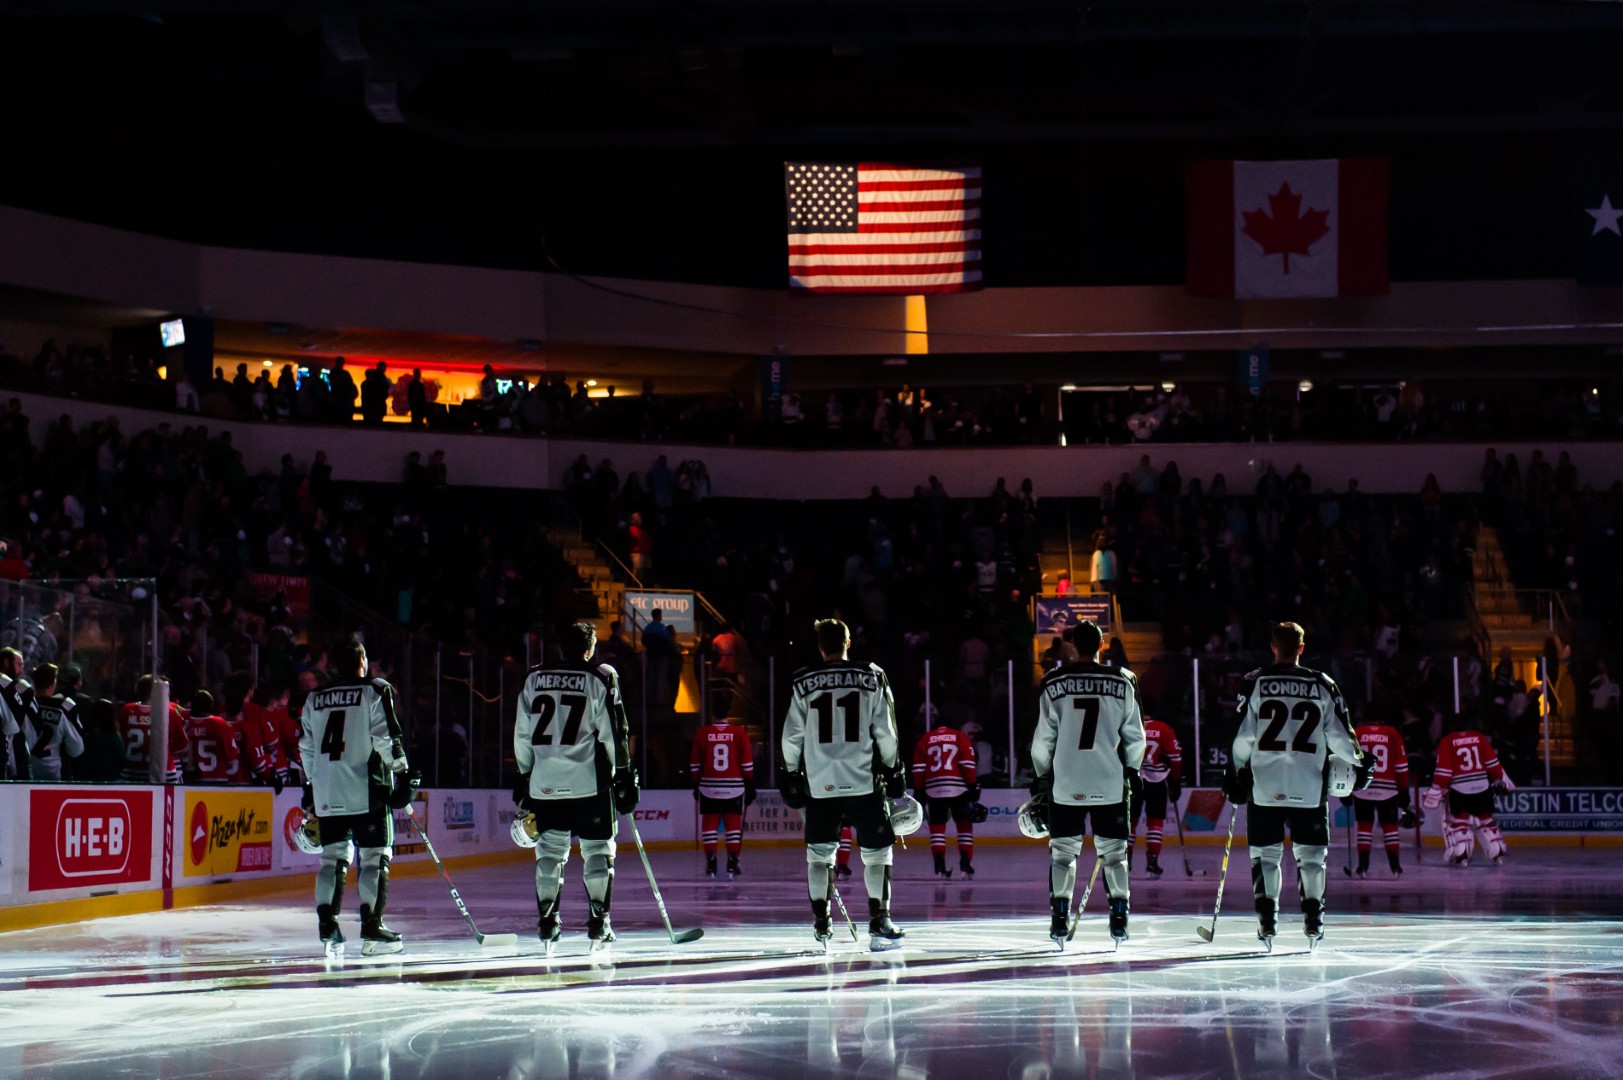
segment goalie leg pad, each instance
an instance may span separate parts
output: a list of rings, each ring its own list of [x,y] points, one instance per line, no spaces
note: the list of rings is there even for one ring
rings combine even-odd
[[[1293,843],[1293,852],[1298,871],[1299,892],[1302,899],[1322,902],[1325,896],[1326,868],[1329,846]]]
[[[1069,898],[1075,891],[1077,875],[1076,865],[1082,849],[1082,840],[1081,836],[1069,837],[1051,836],[1049,841],[1050,855],[1050,895]]]
[[[582,838],[580,842],[584,883],[589,899],[606,903],[612,887],[616,846],[615,840],[590,840]]]
[[[536,848],[535,880],[538,902],[556,903],[561,890],[563,871],[570,849],[570,832],[561,830],[547,830],[540,834]]]
[[[841,845],[833,842],[807,844],[807,865],[808,895],[812,901],[827,900],[829,887],[836,854]]]
[[[376,912],[380,905],[380,897],[385,889],[388,875],[391,855],[390,849],[363,847],[359,849],[359,865],[358,880],[361,903]]]
[[[1481,816],[1474,815],[1469,819],[1471,827],[1476,830],[1477,837],[1485,853],[1492,859],[1502,858],[1507,850],[1507,846],[1492,814]]]
[[[1112,899],[1123,899],[1129,896],[1127,857],[1130,841],[1126,839],[1109,838],[1095,835],[1095,847],[1099,857],[1108,895]]]
[[[1449,814],[1444,820],[1445,857],[1451,860],[1469,855],[1472,848],[1472,836],[1467,817]]]
[[[317,905],[329,905],[335,914],[341,910],[346,877],[349,867],[350,843],[347,839],[341,842],[324,845],[316,878],[315,895]]]
[[[1254,896],[1258,898],[1268,898],[1276,900],[1280,893],[1282,877],[1281,867],[1283,856],[1283,843],[1249,847],[1252,865]]]

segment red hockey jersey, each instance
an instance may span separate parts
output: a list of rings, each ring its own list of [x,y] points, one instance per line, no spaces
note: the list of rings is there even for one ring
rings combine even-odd
[[[287,760],[274,712],[251,701],[245,704],[240,728],[244,770],[254,784],[270,785],[273,777],[287,768]]]
[[[140,702],[128,702],[121,707],[116,718],[117,729],[125,748],[125,764],[122,779],[127,782],[149,782],[148,745],[151,740],[152,723],[150,705]],[[180,707],[172,702],[169,707],[168,759],[165,770],[165,782],[178,784],[181,780],[181,763],[187,756],[189,742],[185,727],[185,716]]]
[[[1353,797],[1366,800],[1386,800],[1406,791],[1409,785],[1407,752],[1401,734],[1390,725],[1366,724],[1355,728],[1354,733],[1363,751],[1373,762],[1374,767],[1371,784],[1367,788],[1355,792]]]
[[[186,727],[190,745],[190,761],[189,776],[203,783],[235,783],[240,764],[235,729],[221,716],[188,716]]]
[[[1181,782],[1181,747],[1172,728],[1163,721],[1146,718],[1144,724],[1146,743],[1146,749],[1140,773],[1142,779],[1147,782],[1161,782],[1170,779],[1175,782]]]
[[[1461,730],[1446,735],[1438,745],[1437,760],[1432,783],[1441,790],[1454,790],[1468,794],[1487,791],[1491,784],[1503,780],[1504,772],[1489,738],[1480,732],[1472,730]]]
[[[925,733],[917,742],[912,769],[914,787],[932,799],[951,799],[965,794],[969,785],[978,782],[973,745],[962,732],[946,726],[940,726]]]
[[[710,798],[729,799],[744,795],[746,787],[754,787],[753,750],[748,736],[740,725],[725,722],[701,726],[695,734],[690,757],[690,771],[693,782],[699,793]]]

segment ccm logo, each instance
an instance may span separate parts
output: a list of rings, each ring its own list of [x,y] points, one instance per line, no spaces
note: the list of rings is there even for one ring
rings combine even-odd
[[[633,811],[632,817],[637,821],[665,821],[670,819],[670,810],[651,810],[639,810]]]
[[[121,873],[128,864],[132,821],[128,805],[124,801],[108,799],[68,799],[59,808],[54,831],[58,864],[62,876],[70,878],[98,876]]]

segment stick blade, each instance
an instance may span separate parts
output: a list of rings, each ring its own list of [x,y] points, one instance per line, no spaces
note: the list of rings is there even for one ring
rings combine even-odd
[[[1210,943],[1214,936],[1212,930],[1203,925],[1197,927],[1196,934],[1205,942]]]
[[[518,945],[518,935],[514,933],[501,933],[497,934],[479,934],[479,945],[489,947],[509,947]]]
[[[672,933],[672,944],[684,944],[699,940],[704,936],[704,930],[701,928],[694,928]]]

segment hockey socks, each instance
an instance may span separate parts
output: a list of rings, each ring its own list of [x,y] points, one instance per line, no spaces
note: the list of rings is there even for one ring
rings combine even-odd
[[[938,859],[944,859],[946,849],[945,822],[939,823],[930,822],[928,826],[930,838],[930,846],[932,853],[936,855]]]
[[[743,834],[742,814],[723,814],[724,839],[730,867],[735,866],[741,853]]]
[[[704,853],[713,866],[717,854],[718,842],[718,827],[721,815],[713,813],[706,813],[701,815],[701,840]]]

